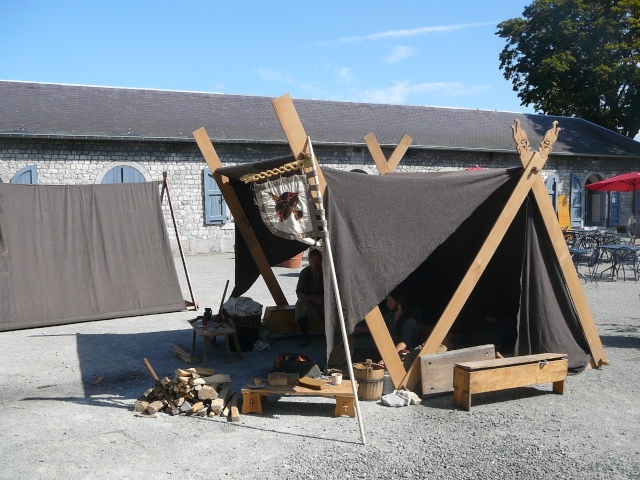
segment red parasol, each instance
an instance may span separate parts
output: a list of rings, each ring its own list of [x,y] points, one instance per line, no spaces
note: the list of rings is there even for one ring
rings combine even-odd
[[[635,245],[636,231],[636,218],[635,213],[637,209],[636,202],[636,191],[640,189],[640,172],[630,172],[596,182],[585,186],[585,188],[595,191],[605,191],[634,192],[634,201],[633,212],[634,222],[633,241]]]

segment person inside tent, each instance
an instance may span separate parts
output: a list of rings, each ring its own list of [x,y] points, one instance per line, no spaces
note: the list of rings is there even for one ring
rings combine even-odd
[[[309,345],[309,321],[323,321],[324,317],[324,291],[322,265],[322,253],[317,249],[312,249],[308,255],[309,265],[302,270],[299,277],[296,289],[297,300],[295,306],[295,317],[302,334],[302,338],[298,345],[304,347]]]
[[[385,323],[390,333],[397,352],[400,354],[404,354],[418,346],[419,340],[419,329],[417,321],[410,313],[408,309],[408,298],[404,291],[397,289],[393,289],[387,296],[386,301],[386,305],[389,311],[384,317]],[[379,363],[384,365],[383,360]]]

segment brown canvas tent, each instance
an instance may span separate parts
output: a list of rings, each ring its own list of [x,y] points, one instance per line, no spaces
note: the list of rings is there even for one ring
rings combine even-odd
[[[61,186],[0,184],[0,295],[0,331],[184,310],[185,308],[160,204],[159,181],[113,185],[85,185]]]
[[[372,176],[324,169],[325,205],[347,326],[350,332],[364,317],[396,386],[416,387],[419,377],[417,362],[406,372],[398,358],[377,306],[391,289],[400,284],[425,300],[422,313],[436,325],[423,349],[423,353],[433,353],[457,319],[479,313],[511,318],[517,332],[516,353],[568,352],[571,370],[580,371],[590,363],[597,366],[606,363],[606,358],[540,174],[558,130],[549,131],[538,152],[530,152],[525,134],[515,126],[514,135],[525,169],[468,171],[432,174],[399,174]],[[222,168],[205,131],[201,128],[194,135],[238,222],[235,295],[240,295],[262,274],[277,304],[287,303],[269,267],[304,249],[304,245],[272,236],[261,223],[249,188],[237,179],[248,171],[260,171],[288,161],[279,159],[243,166]],[[306,136],[288,96],[273,101],[295,157],[304,152]],[[329,350],[333,342],[336,322],[331,284],[325,279],[325,301],[327,305],[327,341]]]

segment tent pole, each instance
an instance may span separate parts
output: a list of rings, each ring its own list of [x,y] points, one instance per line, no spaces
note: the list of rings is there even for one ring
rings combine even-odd
[[[355,409],[358,421],[362,444],[366,445],[363,422],[357,391],[357,387],[354,376],[353,367],[343,313],[342,306],[334,264],[329,236],[323,238],[323,243],[326,245],[327,255],[329,262],[331,278],[334,287],[335,297],[338,312],[348,368],[351,383],[354,396]]]
[[[167,178],[168,176],[168,172],[164,170],[163,175],[163,183],[161,193],[161,203],[166,190],[168,202],[174,228],[177,243],[183,266],[190,294],[193,307],[197,310],[198,306],[195,300],[185,259],[181,243],[174,212],[169,192],[168,182]]]

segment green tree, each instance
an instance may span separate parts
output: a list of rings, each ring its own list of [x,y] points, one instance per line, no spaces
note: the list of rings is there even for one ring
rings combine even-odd
[[[535,111],[545,114],[580,117],[614,131],[633,138],[640,129],[640,0],[536,0],[523,10],[523,17],[509,19],[499,24],[497,35],[508,41],[500,55],[500,67],[506,79],[511,81],[523,105],[533,105]]]

